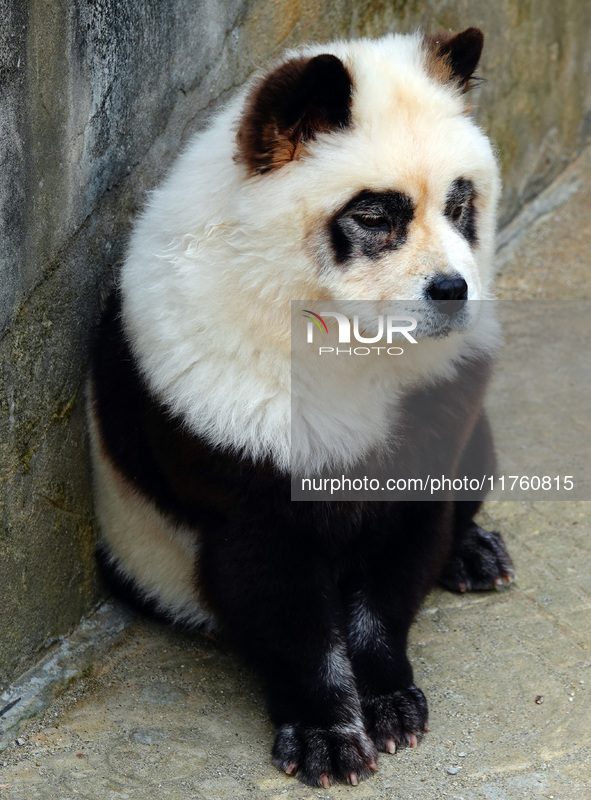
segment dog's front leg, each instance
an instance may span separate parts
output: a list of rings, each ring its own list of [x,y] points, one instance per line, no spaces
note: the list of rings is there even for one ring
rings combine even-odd
[[[234,643],[262,677],[267,692],[271,716],[277,730],[272,754],[278,767],[312,786],[328,786],[333,779],[355,784],[376,768],[377,753],[364,728],[362,712],[342,626],[342,611],[329,560],[322,557],[317,543],[300,531],[291,531],[289,524],[268,526],[261,523],[247,528],[237,527],[209,540],[201,555],[201,576],[217,615]]]
[[[441,561],[448,549],[453,521],[453,505],[448,503],[397,503],[391,518],[388,512],[360,540],[352,558],[349,574],[343,583],[344,603],[347,613],[347,644],[362,706],[366,729],[379,750],[392,753],[403,747],[416,746],[427,729],[428,715],[427,703],[423,692],[414,684],[413,671],[407,656],[408,631],[421,602],[437,576]]]

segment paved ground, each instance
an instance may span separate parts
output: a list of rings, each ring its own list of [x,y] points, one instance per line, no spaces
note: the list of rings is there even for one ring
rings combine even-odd
[[[430,701],[431,731],[417,750],[380,758],[378,774],[359,786],[312,790],[277,772],[268,758],[272,737],[258,683],[221,642],[174,632],[141,619],[133,622],[86,672],[61,689],[42,715],[22,725],[17,741],[0,754],[0,798],[14,800],[183,800],[339,798],[487,800],[588,800],[591,793],[591,520],[586,502],[489,502],[483,522],[504,532],[517,567],[518,582],[502,591],[457,597],[437,590],[428,599],[412,631],[410,650],[417,680]],[[584,185],[566,204],[542,218],[505,248],[500,296],[513,300],[590,300],[589,242],[591,238],[591,154],[586,154],[542,200],[539,209],[552,208],[563,187],[582,177]],[[556,360],[565,360],[563,350],[554,351],[544,382],[531,368],[540,344],[539,332],[509,351],[492,399],[492,413],[501,423],[533,398],[523,388],[549,386],[548,398],[566,386],[589,388],[591,366],[580,354],[560,373]],[[570,446],[578,450],[574,461],[564,460],[563,445],[550,437],[575,421],[583,432],[590,429],[586,394],[580,391],[564,426],[559,419],[547,436],[561,462],[582,469],[585,452],[571,436]],[[566,328],[578,320],[582,308],[554,303],[553,320]],[[500,449],[510,453],[521,423],[500,430]],[[525,426],[545,436],[535,424],[547,403],[528,405]],[[521,448],[536,456],[539,441],[530,435]]]

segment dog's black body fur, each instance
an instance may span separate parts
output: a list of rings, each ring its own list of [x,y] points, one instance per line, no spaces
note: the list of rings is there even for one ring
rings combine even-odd
[[[272,718],[278,729],[274,752],[276,764],[317,786],[326,774],[344,780],[365,776],[375,765],[376,751],[415,744],[427,727],[427,706],[422,692],[415,687],[406,649],[408,630],[423,598],[440,575],[448,589],[490,588],[498,578],[511,574],[511,562],[498,535],[484,532],[472,521],[480,503],[426,502],[290,502],[290,479],[268,463],[260,463],[208,446],[151,397],[140,375],[123,329],[118,293],[113,291],[104,310],[93,349],[91,375],[92,399],[105,450],[117,468],[167,515],[199,531],[200,547],[195,582],[200,594],[235,645],[264,679]],[[454,454],[454,462],[440,464],[445,475],[463,474],[477,462],[481,474],[492,474],[494,454],[481,401],[491,365],[483,359],[464,362],[455,381],[441,382],[405,399],[405,415],[414,435],[405,439],[398,457],[408,468],[444,436],[450,446],[438,450]],[[419,412],[423,402],[438,410],[427,428]]]

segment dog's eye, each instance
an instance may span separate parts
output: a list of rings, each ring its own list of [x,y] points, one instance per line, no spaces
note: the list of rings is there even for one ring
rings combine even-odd
[[[465,204],[458,204],[452,209],[450,213],[450,217],[454,222],[458,222],[461,218],[464,212]]]
[[[375,230],[376,231],[389,232],[390,228],[388,219],[384,216],[375,216],[363,214],[357,214],[354,218],[361,227],[365,229]]]

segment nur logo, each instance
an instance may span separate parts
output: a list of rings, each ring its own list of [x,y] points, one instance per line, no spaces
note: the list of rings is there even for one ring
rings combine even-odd
[[[307,327],[307,343],[313,343],[314,331],[316,326],[323,334],[328,334],[328,327],[324,318],[334,318],[338,324],[338,343],[351,343],[351,331],[355,340],[363,344],[373,344],[383,340],[385,335],[386,343],[391,344],[395,334],[402,335],[409,343],[417,344],[416,339],[409,333],[417,328],[417,320],[413,317],[389,315],[377,315],[377,334],[373,336],[364,336],[360,331],[359,316],[354,314],[352,323],[346,315],[336,312],[324,312],[320,315],[308,310],[304,310],[303,316],[309,320]]]
[[[307,340],[310,344],[312,342],[311,333],[311,323],[315,323],[322,333],[323,331],[328,334],[328,329],[326,324],[320,315],[308,310],[304,310],[303,316],[311,321],[308,325],[308,336]]]

